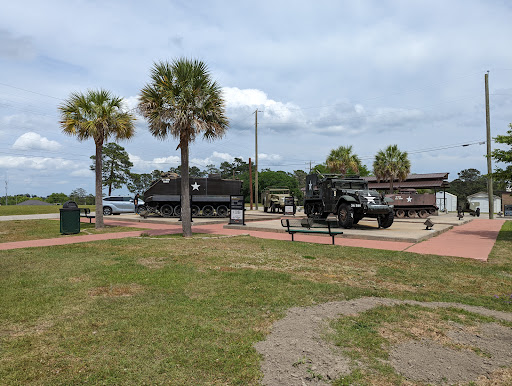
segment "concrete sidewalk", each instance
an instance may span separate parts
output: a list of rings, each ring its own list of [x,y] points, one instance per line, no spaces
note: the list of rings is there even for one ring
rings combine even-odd
[[[498,234],[505,220],[487,220],[478,218],[455,227],[420,243],[402,241],[398,238],[394,240],[375,240],[356,238],[352,238],[348,235],[339,236],[335,238],[335,245],[410,252],[414,253],[461,257],[487,261]],[[177,234],[182,232],[181,223],[139,222],[106,219],[104,224],[131,227],[145,228],[147,230],[92,235],[72,236],[41,240],[34,240],[6,243],[0,243],[0,250],[58,245],[132,237],[137,237],[144,233],[150,235]],[[259,229],[241,226],[226,226],[225,222],[214,224],[209,224],[196,222],[192,224],[192,230],[196,233],[227,235],[248,235],[259,238],[291,241],[291,236],[281,230],[276,231],[276,220],[258,221]],[[330,236],[302,234],[295,236],[296,241],[325,244],[332,244]],[[81,219],[85,222],[89,220]]]
[[[494,245],[500,230],[506,220],[495,220],[477,218],[470,222],[461,226],[452,228],[451,230],[438,236],[412,246],[406,249],[407,252],[411,252],[423,254],[429,254],[471,258],[486,261]]]

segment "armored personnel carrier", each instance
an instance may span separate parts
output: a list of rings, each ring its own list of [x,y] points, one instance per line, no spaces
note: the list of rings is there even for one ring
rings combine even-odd
[[[190,177],[189,181],[190,183],[191,207],[192,217],[228,217],[229,211],[230,195],[241,195],[242,181],[221,179],[220,175],[209,175],[209,178],[202,178]],[[143,197],[145,202],[145,210],[140,215],[155,214],[165,217],[179,217],[181,213],[181,177],[174,173],[165,173],[148,188]]]
[[[368,189],[368,184],[364,179],[357,177],[344,177],[340,175],[329,174],[323,175],[311,174],[306,177],[306,185],[304,205],[304,211],[307,216],[311,218],[325,219],[330,214],[337,215],[339,227],[350,228],[364,217],[376,218],[380,228],[387,228],[391,226],[394,219],[393,206],[389,204],[392,200],[383,196],[377,191]]]
[[[394,208],[394,213],[396,218],[402,218],[406,217],[413,218],[419,217],[420,218],[426,218],[430,215],[437,214],[438,208],[436,205],[436,195],[429,193],[418,194],[415,189],[405,189],[398,192],[399,193],[387,194],[385,195],[393,200]]]

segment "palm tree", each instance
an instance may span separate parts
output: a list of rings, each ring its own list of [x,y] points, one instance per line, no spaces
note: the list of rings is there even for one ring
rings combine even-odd
[[[128,139],[134,135],[134,116],[122,110],[122,98],[114,96],[108,91],[101,89],[99,90],[89,90],[85,95],[81,93],[72,93],[64,103],[59,106],[61,117],[60,124],[64,133],[75,136],[81,141],[93,138],[96,147],[95,168],[96,220],[95,228],[104,228],[103,215],[102,192],[102,154],[103,144],[112,136],[115,140]]]
[[[225,114],[225,104],[221,94],[221,90],[217,83],[213,81],[206,65],[202,61],[180,58],[171,62],[161,62],[155,63],[151,71],[151,82],[142,89],[139,101],[139,109],[141,113],[149,122],[149,129],[152,135],[161,139],[165,139],[170,135],[180,141],[177,147],[181,150],[181,184],[182,220],[183,236],[189,238],[192,234],[191,230],[189,170],[189,145],[201,133],[205,139],[210,140],[221,137],[228,128],[228,120]]]
[[[411,163],[408,158],[408,153],[400,151],[397,145],[390,145],[384,150],[379,150],[375,157],[373,165],[374,173],[378,181],[383,180],[389,180],[390,184],[390,193],[393,193],[394,188],[393,187],[394,180],[403,181],[405,180],[410,172]]]
[[[353,172],[358,173],[361,162],[358,156],[352,153],[352,146],[344,147],[346,146],[340,146],[339,148],[331,150],[329,155],[326,160],[326,165],[329,171],[335,173],[346,174],[348,170],[352,170]]]

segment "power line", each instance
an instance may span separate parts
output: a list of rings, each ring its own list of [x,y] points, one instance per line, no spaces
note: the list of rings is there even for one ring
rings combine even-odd
[[[0,86],[1,85],[15,89],[34,94],[47,97],[58,100],[63,101],[63,99],[49,95],[33,91],[18,87],[3,83],[0,82]]]

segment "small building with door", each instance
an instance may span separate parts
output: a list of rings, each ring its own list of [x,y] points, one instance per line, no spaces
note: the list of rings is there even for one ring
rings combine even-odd
[[[489,213],[489,207],[488,192],[478,192],[467,197],[467,199],[469,204],[469,208],[475,210],[480,207],[480,213]],[[501,198],[497,196],[493,196],[493,202],[494,204],[493,213],[497,213],[502,211],[502,202]]]
[[[443,191],[438,191],[440,192],[436,192],[436,204],[439,209],[439,211],[446,212],[457,212],[458,198],[457,196],[451,193]]]
[[[502,204],[502,208],[501,211],[507,216],[512,216],[512,192],[510,191],[505,191],[507,192],[502,192],[501,197]]]

